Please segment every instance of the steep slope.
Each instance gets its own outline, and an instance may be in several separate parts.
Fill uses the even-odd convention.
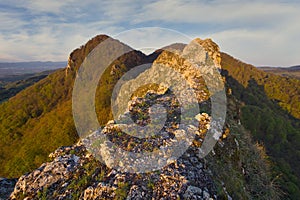
[[[255,81],[259,85],[263,87],[268,98],[277,101],[280,106],[290,114],[294,117],[300,119],[300,80],[289,78],[267,73],[263,71],[258,69],[255,67],[244,63],[234,58],[227,54],[222,53],[222,68],[227,71],[229,76],[230,76],[236,80],[242,85],[247,88],[250,80]]]
[[[31,173],[26,174],[19,179],[11,198],[12,199],[32,198],[49,199],[210,199],[251,199],[278,199],[277,188],[273,187],[269,170],[269,166],[264,157],[264,152],[252,144],[251,135],[240,125],[235,117],[241,105],[232,95],[228,94],[228,112],[223,134],[214,151],[204,159],[199,156],[199,149],[209,128],[211,117],[206,113],[196,114],[195,119],[200,126],[179,126],[181,115],[180,106],[171,90],[157,91],[153,88],[146,88],[144,92],[139,93],[139,98],[133,97],[128,106],[133,118],[141,124],[148,124],[147,109],[144,107],[149,107],[155,103],[163,104],[166,110],[168,118],[162,129],[154,136],[141,139],[124,134],[120,129],[115,121],[110,121],[101,132],[122,149],[133,152],[148,151],[154,151],[161,145],[168,145],[168,141],[178,135],[191,131],[195,137],[192,144],[183,155],[177,159],[173,159],[164,154],[160,155],[162,160],[169,160],[167,165],[160,170],[152,172],[138,174],[122,172],[109,168],[96,160],[85,148],[81,143],[68,147],[62,147],[50,154],[51,162],[45,163]],[[182,65],[182,59],[166,51],[162,51],[154,63],[163,63],[186,75],[191,74],[190,81],[196,91],[202,91],[203,96],[197,96],[203,101],[207,101],[210,96],[203,83],[199,78],[195,71],[191,70],[187,64]],[[91,145],[86,140],[82,141],[89,147],[100,142],[101,138],[97,138],[99,130],[91,134]],[[126,167],[133,167],[135,162],[124,156],[116,161]],[[112,148],[107,148],[106,151],[101,151],[101,156],[110,160]],[[133,123],[123,121],[122,125],[129,126]],[[129,114],[125,113],[119,117],[121,118]],[[145,164],[148,160],[144,160],[141,164]],[[168,79],[170,75],[168,73],[166,77]],[[182,140],[187,139],[182,136]],[[155,66],[151,66],[156,70]]]
[[[270,160],[273,164],[274,178],[279,184],[282,189],[290,199],[297,199],[300,195],[300,173],[299,169],[300,143],[300,124],[299,115],[300,81],[295,79],[283,77],[276,75],[267,73],[247,64],[241,62],[224,53],[221,53],[223,73],[226,77],[228,87],[232,88],[232,94],[240,101],[244,104],[238,112],[238,117],[241,118],[241,122],[251,133],[256,141],[264,145],[268,156],[270,156]]]
[[[59,70],[13,97],[8,101],[0,105],[0,162],[4,163],[0,170],[0,176],[11,177],[16,177],[35,168],[47,159],[47,155],[58,147],[64,145],[70,145],[77,141],[78,137],[75,128],[72,116],[72,103],[71,99],[73,84],[77,71],[84,59],[93,48],[101,42],[109,37],[104,35],[99,35],[87,42],[87,44],[73,51],[70,55],[67,68],[66,70]],[[103,95],[99,98],[99,102],[108,102],[110,101],[110,96],[106,95],[111,89],[121,75],[132,67],[145,63],[149,60],[145,55],[138,51],[132,51],[118,58],[107,70],[108,73],[113,70],[113,66],[117,63],[122,63],[122,71],[114,76],[110,77],[102,76],[103,80],[107,79],[111,79],[110,84],[99,89]],[[101,123],[106,123],[110,117],[107,113],[111,112],[105,103],[104,107],[99,103],[100,106],[98,112],[106,114],[97,116],[103,116]]]
[[[72,79],[65,76],[64,70],[59,70],[30,87],[24,90],[0,106],[2,111],[0,115],[0,126],[1,140],[0,149],[1,155],[0,159],[3,164],[1,170],[1,175],[11,176],[9,177],[17,176],[22,172],[26,172],[38,164],[45,160],[45,156],[58,145],[63,145],[70,144],[76,141],[76,133],[68,128],[72,120],[68,120],[68,118],[72,119],[70,101],[67,103],[70,98],[71,91]],[[65,116],[67,120],[63,120]],[[45,142],[50,140],[50,142]]]

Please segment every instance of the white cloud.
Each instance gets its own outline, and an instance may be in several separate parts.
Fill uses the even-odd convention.
[[[266,19],[270,20],[271,18],[275,20],[283,16],[298,15],[299,5],[296,8],[294,4],[288,4],[272,2],[254,1],[220,1],[222,0],[208,2],[200,1],[188,1],[190,2],[179,0],[165,0],[161,1],[158,1],[145,5],[142,12],[139,14],[145,18],[137,18],[136,21],[139,22],[145,20],[163,20],[167,22],[174,23],[182,22],[185,23],[222,23],[226,22],[235,23],[243,23],[247,22],[260,23]]]
[[[6,31],[13,31],[13,32],[19,29],[19,27],[20,27],[26,24],[26,22],[24,20],[20,19],[20,15],[17,13],[0,12],[1,26],[1,28],[0,29],[2,34]]]
[[[298,24],[300,4],[294,1],[247,1],[225,0],[199,1],[191,0],[131,1],[127,0],[119,1],[98,1],[88,0],[83,2],[75,0],[59,1],[44,0],[40,1],[12,0],[1,4],[8,9],[0,13],[1,24],[0,31],[0,60],[66,60],[70,52],[84,43],[92,37],[98,34],[104,34],[115,35],[123,30],[146,26],[158,26],[171,27],[194,37],[210,37],[219,43],[222,50],[250,63],[258,65],[291,65],[300,63],[298,52],[300,52],[299,38],[300,32],[300,24]],[[156,47],[174,40],[177,36],[169,36],[163,39],[159,33],[153,33],[151,37],[157,37],[157,43],[147,44],[147,47]],[[139,48],[141,41],[134,41],[135,36],[125,36],[130,44]],[[137,30],[135,34],[142,34]]]
[[[155,27],[148,27],[143,28],[139,28],[126,31],[125,31],[113,36],[115,38],[135,49],[140,50],[141,50],[147,53],[151,53],[157,49],[167,46],[174,43],[188,43],[193,39],[188,36],[176,31],[170,29]]]
[[[19,1],[16,1],[17,4],[14,4],[19,6],[17,7],[22,7],[27,9],[32,13],[40,13],[47,12],[59,14],[63,12],[65,12],[64,8],[69,5],[75,2],[74,0],[66,0],[62,1],[56,0],[23,0]]]

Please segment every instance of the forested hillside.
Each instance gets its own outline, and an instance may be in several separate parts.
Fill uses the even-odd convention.
[[[0,162],[4,163],[0,171],[0,176],[9,177],[17,177],[35,168],[45,161],[50,153],[60,146],[73,144],[78,140],[78,136],[75,127],[72,114],[72,91],[76,73],[84,59],[99,43],[108,38],[106,35],[99,35],[87,42],[87,44],[73,51],[70,55],[67,69],[59,70],[19,93],[8,101],[0,105],[0,142]],[[107,83],[99,86],[97,90],[97,104],[96,108],[100,123],[105,124],[111,117],[110,105],[111,93],[113,87],[121,76],[132,67],[140,65],[144,63],[153,61],[156,57],[152,55],[148,57],[139,51],[132,51],[125,54],[112,63],[107,69],[98,83]],[[114,70],[118,72],[113,74]]]
[[[267,154],[270,156],[270,161],[273,162],[274,174],[274,182],[278,181],[283,188],[283,191],[288,194],[291,199],[297,199],[300,195],[300,172],[299,168],[300,164],[300,122],[299,118],[300,104],[300,81],[295,79],[288,78],[266,73],[250,65],[243,63],[224,53],[221,53],[223,73],[226,76],[227,84],[232,90],[232,94],[239,100],[244,103],[240,115],[242,124],[249,130],[255,139],[266,147]]]
[[[282,76],[294,78],[300,79],[300,66],[295,66],[291,67],[259,67],[259,69],[261,69],[266,72],[271,73]]]
[[[46,77],[50,74],[54,72],[54,70],[52,71],[47,71],[35,74],[28,74],[16,76],[7,76],[3,78],[0,78],[0,103],[4,101],[9,99],[9,98],[14,96],[21,91],[26,88],[32,85],[42,79]]]

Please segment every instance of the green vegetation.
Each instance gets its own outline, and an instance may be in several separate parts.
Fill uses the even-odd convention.
[[[0,169],[0,176],[9,177],[18,177],[26,172],[30,171],[37,167],[42,163],[48,160],[48,154],[60,146],[69,145],[75,143],[78,138],[72,117],[72,111],[71,98],[74,79],[76,74],[75,70],[69,71],[67,76],[64,70],[58,70],[42,80],[20,92],[15,96],[0,105],[0,161],[2,165]],[[80,58],[73,57],[74,62],[71,64],[74,69],[80,67],[73,64]]]
[[[43,190],[42,191],[38,191],[37,195],[38,199],[43,200],[47,200],[47,188],[43,188]]]
[[[72,118],[71,107],[71,87],[72,81],[71,77],[66,77],[63,70],[59,70],[51,75],[19,93],[8,101],[1,104],[0,107],[1,112],[0,115],[0,154],[1,152],[0,160],[3,164],[1,170],[1,176],[16,177],[23,173],[35,168],[47,159],[48,154],[60,146],[74,143],[77,139],[77,137]]]
[[[76,73],[84,59],[94,47],[107,38],[107,36],[100,35],[92,39],[84,46],[73,51],[70,55],[68,70],[58,70],[35,84],[27,88],[0,105],[0,163],[2,163],[0,170],[0,177],[17,177],[36,168],[48,159],[49,154],[59,147],[74,144],[78,139],[72,115],[72,91]],[[99,86],[96,93],[96,111],[101,125],[104,125],[112,117],[110,109],[110,102],[112,89],[120,77],[131,68],[150,61],[145,55],[138,51],[132,51],[115,60],[107,69],[99,81]]]
[[[239,102],[233,97],[229,95],[228,98],[228,109],[226,122],[226,126],[230,128],[230,132],[227,137],[218,143],[217,144],[214,149],[214,154],[210,154],[205,159],[208,161],[209,169],[212,169],[214,179],[217,185],[217,189],[220,199],[227,199],[226,191],[234,199],[279,199],[281,194],[277,184],[276,180],[272,180],[271,170],[267,155],[265,153],[263,146],[253,142],[251,134],[249,131],[245,130],[243,126],[238,124],[238,122],[235,118],[240,106]]]
[[[274,179],[278,179],[278,183],[285,194],[285,198],[296,199],[300,196],[300,148],[300,126],[299,113],[300,109],[299,105],[300,91],[300,81],[265,73],[252,66],[243,63],[225,54],[222,54],[222,62],[223,72],[226,76],[228,86],[232,88],[232,94],[239,100],[245,104],[241,110],[237,111],[236,119],[240,118],[242,123],[251,133],[254,139],[265,146],[267,155],[270,156],[270,160],[273,164],[272,166]]]
[[[153,190],[155,187],[155,182],[154,181],[149,179],[147,185],[147,187],[151,190]]]
[[[95,98],[96,102],[96,111],[100,125],[105,125],[108,120],[113,119],[111,108],[111,102],[112,92],[116,83],[122,76],[125,73],[132,68],[144,64],[148,60],[146,56],[140,52],[136,51],[132,51],[124,55],[114,62],[104,72],[102,76],[97,89]]]
[[[118,200],[122,200],[126,199],[127,195],[128,191],[129,193],[129,188],[130,188],[128,183],[124,182],[125,183],[121,182],[118,182],[118,187],[115,192],[116,194],[115,198],[114,199]]]
[[[221,54],[222,60],[221,64],[223,69],[227,71],[227,75],[235,80],[244,87],[239,87],[236,85],[231,85],[233,91],[235,95],[240,95],[239,99],[241,98],[242,90],[247,87],[249,83],[255,83],[251,86],[255,88],[255,84],[263,87],[264,89],[265,96],[270,99],[278,102],[279,105],[291,115],[296,118],[300,120],[300,80],[291,78],[284,77],[264,72],[253,66],[244,63],[224,53]],[[251,94],[250,98],[255,98],[255,94]],[[244,92],[245,95],[248,92]]]
[[[53,72],[54,71],[46,71],[46,72],[35,74],[30,74],[8,77],[0,78],[0,103],[7,100],[12,97],[16,95],[17,93],[30,86],[42,79],[46,77],[49,74]]]

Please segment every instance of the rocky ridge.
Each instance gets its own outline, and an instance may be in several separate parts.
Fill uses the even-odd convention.
[[[35,170],[20,177],[9,199],[224,199],[231,199],[231,195],[239,199],[250,194],[256,194],[257,190],[265,192],[268,188],[261,184],[268,183],[268,179],[251,185],[252,177],[248,175],[253,171],[261,170],[256,163],[259,157],[258,155],[256,160],[248,162],[241,159],[245,152],[250,154],[256,151],[249,148],[245,149],[243,142],[239,142],[239,134],[233,136],[234,132],[238,132],[242,129],[234,122],[226,122],[226,128],[214,151],[209,155],[213,158],[205,159],[199,158],[199,149],[210,126],[210,115],[202,112],[193,117],[200,126],[194,128],[193,134],[195,138],[191,146],[178,159],[172,160],[160,170],[146,173],[129,173],[110,168],[94,157],[91,153],[93,143],[84,140],[72,146],[61,147],[49,155],[51,161],[43,164]],[[180,134],[188,131],[188,129],[178,129],[178,123],[177,118],[180,113],[178,109],[178,104],[170,91],[165,88],[152,89],[138,97],[133,97],[129,103],[127,112],[123,113],[118,120],[108,122],[104,129],[94,132],[91,136],[98,136],[99,131],[124,150],[133,152],[150,151],[173,139],[176,134]],[[167,112],[167,120],[163,127],[163,132],[145,139],[137,139],[122,133],[119,128],[120,124],[130,129],[132,123],[122,119],[130,116],[134,122],[142,126],[148,125],[151,121],[151,106],[156,102],[163,104]],[[160,57],[154,62],[172,66],[187,77],[192,76],[189,81],[199,93],[198,100],[209,103],[209,95],[204,87],[203,79],[199,81],[201,74],[191,73],[190,69],[186,70],[179,68],[183,65],[181,58],[172,55],[167,52],[163,51],[158,53]],[[219,47],[210,40],[196,40],[208,51],[208,55],[217,66],[219,62]],[[76,71],[83,60],[76,62],[70,55],[69,66],[66,70]],[[114,66],[113,73],[117,73],[119,64]],[[102,158],[109,154],[109,150],[103,152]],[[231,108],[231,115],[236,114],[235,110]],[[231,106],[236,108],[236,102]],[[232,128],[233,134],[228,130]],[[83,47],[80,52],[85,52]],[[245,143],[250,145],[250,140]],[[217,181],[222,182],[218,186]]]
[[[60,148],[48,156],[53,160],[44,164],[34,171],[19,178],[10,199],[30,198],[37,199],[43,197],[54,199],[119,199],[117,198],[135,199],[216,199],[216,193],[210,171],[206,166],[203,159],[199,158],[198,148],[203,140],[209,123],[209,116],[206,114],[197,116],[197,119],[200,124],[201,130],[195,132],[196,139],[191,147],[178,159],[173,161],[161,169],[154,172],[142,173],[135,174],[118,171],[112,168],[108,168],[103,163],[98,161],[87,151],[85,146],[90,147],[85,140],[73,146]],[[120,147],[126,150],[135,152],[145,150],[150,150],[160,145],[157,141],[158,135],[155,139],[150,139],[138,140],[134,138],[129,139],[127,134],[120,135],[116,122],[109,122],[102,132],[108,136],[108,138]],[[161,142],[169,140],[173,136],[181,130],[172,130],[172,126],[176,126],[176,122],[171,120],[179,113],[171,115],[164,129],[168,130],[167,135],[163,135]],[[137,107],[146,99],[136,98],[131,103],[131,110],[135,109],[135,113],[143,113],[142,107]],[[167,97],[158,96],[157,100],[166,103],[171,99]],[[168,111],[173,114],[176,106]],[[148,94],[147,96],[152,98],[157,94]],[[98,142],[96,137],[92,139],[93,143]],[[140,123],[148,123],[139,118]],[[108,151],[103,152],[109,155]]]
[[[85,139],[81,142],[73,146],[60,148],[49,156],[52,160],[51,162],[42,164],[39,168],[32,172],[21,177],[16,184],[15,189],[10,198],[12,199],[27,198],[38,198],[45,197],[55,199],[67,199],[71,198],[90,199],[97,199],[101,198],[110,199],[120,198],[133,199],[176,199],[180,198],[189,199],[205,199],[216,198],[216,191],[211,176],[211,171],[207,169],[203,159],[199,158],[199,149],[209,126],[210,117],[206,114],[195,116],[194,121],[198,122],[200,128],[194,127],[187,127],[183,129],[179,129],[180,110],[174,96],[167,89],[162,92],[158,92],[151,90],[153,92],[148,91],[144,97],[134,98],[130,102],[127,114],[120,116],[118,122],[122,122],[129,129],[132,124],[126,124],[122,118],[131,113],[131,117],[137,124],[146,125],[150,122],[147,114],[150,109],[145,109],[145,105],[150,107],[158,102],[164,105],[167,111],[167,120],[163,126],[163,131],[153,137],[138,140],[136,137],[130,137],[126,134],[122,134],[119,129],[120,124],[115,124],[115,122],[109,122],[101,132],[115,144],[127,151],[137,152],[148,151],[153,151],[162,145],[166,145],[173,138],[190,130],[194,135],[195,139],[193,143],[184,154],[177,159],[168,160],[170,155],[161,155],[163,160],[167,161],[167,165],[160,170],[154,172],[142,173],[137,174],[117,171],[113,168],[109,168],[100,162],[86,150],[86,146],[90,150],[95,151],[95,148],[91,148],[97,141],[97,132],[91,135],[89,140]],[[196,84],[196,79],[202,75],[198,74],[198,77],[195,77],[189,81],[195,83],[193,87],[202,93],[198,95],[203,99],[206,95],[206,101],[209,95],[204,90],[203,84]],[[101,151],[101,158],[107,161],[113,155],[109,154],[109,146],[106,146],[107,151]],[[70,59],[67,70],[73,69],[76,64],[75,60]],[[157,62],[170,59],[170,57],[164,57],[164,51],[161,55]],[[123,160],[124,164],[128,167],[132,161]],[[187,66],[185,71],[183,67],[178,72],[189,72]],[[180,60],[175,59],[176,65],[180,68]],[[190,73],[185,75],[187,78]]]
[[[44,197],[55,199],[113,199],[117,198],[136,199],[176,199],[180,198],[189,199],[205,199],[216,198],[216,192],[212,181],[210,172],[202,161],[198,158],[193,149],[191,149],[175,162],[156,172],[147,174],[132,174],[120,173],[113,169],[108,169],[100,163],[94,160],[90,154],[86,151],[84,146],[80,143],[73,146],[60,148],[51,155],[53,162],[45,163],[33,172],[20,177],[10,198],[11,199],[37,199]],[[90,167],[91,162],[94,166]]]

